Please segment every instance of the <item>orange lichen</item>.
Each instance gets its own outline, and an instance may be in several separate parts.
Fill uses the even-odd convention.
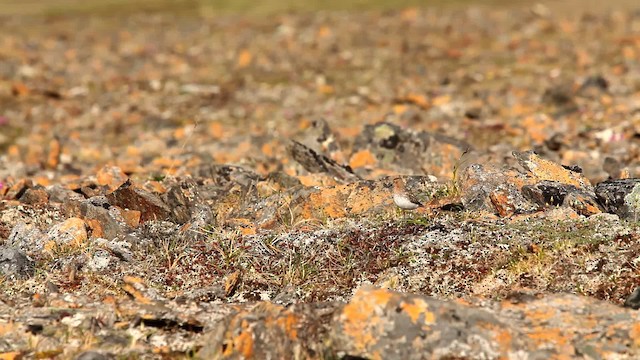
[[[239,53],[236,65],[239,68],[243,68],[247,67],[251,63],[253,59],[253,55],[252,54],[249,50],[245,49],[244,49]]]
[[[630,330],[629,331],[629,336],[632,341],[634,347],[639,348],[640,346],[640,323],[636,323],[632,325]]]
[[[554,120],[547,116],[527,116],[522,122],[522,126],[526,129],[526,133],[531,139],[535,143],[541,143],[549,137],[549,133],[554,127]]]
[[[411,319],[413,323],[417,323],[422,315],[424,320],[422,321],[429,326],[435,322],[435,313],[428,311],[429,306],[423,299],[417,298],[409,303],[404,303],[400,305],[402,309]]]
[[[298,331],[297,326],[299,322],[298,317],[291,313],[288,313],[283,316],[281,316],[276,320],[276,324],[281,327],[290,340],[295,340],[298,338]]]
[[[565,346],[569,341],[570,339],[567,335],[563,334],[562,330],[557,328],[552,328],[542,327],[538,326],[533,328],[531,332],[528,333],[528,337],[534,341],[538,345],[542,345],[548,343],[554,344],[559,347]]]
[[[343,308],[342,317],[344,320],[344,331],[346,335],[352,338],[354,342],[354,346],[360,350],[366,349],[369,345],[374,343],[377,338],[376,330],[382,331],[379,326],[382,320],[380,316],[376,316],[376,310],[384,308],[389,301],[393,296],[392,292],[382,289],[376,289],[374,290],[359,290],[355,295],[351,302]]]
[[[425,96],[421,94],[410,94],[406,96],[406,100],[411,103],[415,104],[424,109],[428,109],[431,105],[428,98]],[[435,98],[438,99],[440,98]]]
[[[325,38],[331,36],[332,32],[331,28],[325,25],[323,25],[318,29],[317,36],[320,39]]]
[[[345,209],[344,194],[348,186],[338,186],[321,189],[321,191],[310,195],[309,200],[315,209],[321,209],[324,214],[325,215],[331,218],[340,218],[348,215]]]
[[[547,322],[549,320],[557,316],[556,312],[552,310],[545,310],[535,309],[535,310],[527,312],[526,315],[528,319],[534,323],[538,324]]]
[[[385,191],[373,191],[368,187],[364,186],[358,188],[349,195],[347,202],[349,203],[350,209],[351,214],[360,214],[365,212],[375,206],[382,204],[390,199],[391,199],[391,195]]]
[[[224,129],[221,123],[219,122],[213,122],[209,124],[208,129],[208,133],[212,138],[217,139],[222,139],[224,136]]]
[[[374,155],[368,150],[361,150],[352,155],[348,165],[355,169],[362,167],[371,166],[375,165],[377,161]]]
[[[451,102],[451,96],[449,95],[441,95],[443,96],[438,96],[433,99],[432,102],[433,106],[441,106],[447,104]]]
[[[566,184],[573,185],[580,188],[587,186],[591,186],[590,181],[581,175],[563,168],[562,166],[554,162],[542,158],[535,154],[530,154],[527,160],[523,161],[526,163],[528,169],[539,181],[544,180],[555,181]]]

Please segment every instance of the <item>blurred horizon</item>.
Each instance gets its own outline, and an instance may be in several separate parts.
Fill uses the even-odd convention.
[[[549,1],[517,0],[436,0],[329,0],[321,2],[303,2],[291,0],[266,0],[258,2],[247,0],[142,0],[135,1],[117,0],[0,0],[0,16],[41,15],[48,16],[85,14],[101,16],[128,14],[144,12],[172,12],[176,14],[191,15],[245,14],[259,16],[290,12],[337,11],[380,10],[397,9],[413,7],[463,8],[468,6],[481,7],[512,8],[542,4],[555,13],[570,14],[605,11],[619,9],[640,9],[640,3],[636,0],[611,0],[604,2],[597,0],[571,0]]]

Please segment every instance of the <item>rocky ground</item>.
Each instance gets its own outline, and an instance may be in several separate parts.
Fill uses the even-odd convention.
[[[640,10],[594,11],[578,6],[568,12],[538,4],[520,3],[514,6],[409,8],[392,10],[300,12],[263,16],[167,13],[114,15],[6,16],[0,19],[0,301],[0,359],[38,358],[83,359],[136,358],[553,359],[631,359],[640,357],[640,275],[640,164]],[[392,204],[393,180],[398,178],[424,206],[406,213]]]

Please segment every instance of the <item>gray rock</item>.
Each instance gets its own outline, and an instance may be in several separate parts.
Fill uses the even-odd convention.
[[[25,255],[21,250],[11,247],[5,247],[0,249],[0,272],[7,277],[16,279],[23,278],[27,278],[33,275],[34,271],[34,262]]]
[[[43,235],[39,229],[33,225],[22,222],[18,222],[14,227],[6,240],[5,244],[9,246],[18,248],[27,253],[40,251],[44,245],[40,240]]]
[[[104,196],[97,196],[81,202],[79,206],[80,214],[84,219],[89,219],[96,220],[99,222],[102,229],[102,236],[108,239],[113,239],[125,232],[121,225],[113,217],[109,210],[110,207],[108,202]]]
[[[85,199],[82,195],[64,187],[61,185],[57,184],[55,185],[49,186],[46,190],[49,195],[49,201],[57,203],[63,203],[70,200],[81,201]]]
[[[640,214],[640,179],[634,178],[633,179],[609,180],[599,183],[595,189],[596,196],[601,205],[604,207],[605,211],[616,214],[622,219],[629,219],[636,220]]]

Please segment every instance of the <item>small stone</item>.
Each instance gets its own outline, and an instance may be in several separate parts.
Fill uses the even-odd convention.
[[[227,298],[231,296],[232,296],[241,280],[241,272],[239,271],[235,271],[227,277],[226,276],[224,289],[225,291],[225,295]]]

